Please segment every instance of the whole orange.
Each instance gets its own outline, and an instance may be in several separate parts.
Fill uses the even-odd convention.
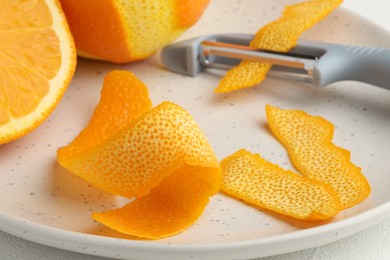
[[[198,21],[208,5],[210,0],[98,0],[60,0],[66,16],[80,56],[110,61],[117,63],[125,63],[144,59],[150,56],[158,50],[173,41],[186,30]]]

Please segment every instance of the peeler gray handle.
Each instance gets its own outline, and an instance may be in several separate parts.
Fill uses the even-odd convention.
[[[325,86],[335,82],[348,80],[364,82],[370,84],[390,90],[390,49],[343,45],[321,42],[300,40],[297,45],[290,52],[307,54],[314,57],[319,57],[312,70],[312,81],[315,86]],[[164,48],[161,53],[162,63],[169,69],[175,72],[188,75],[195,76],[203,69],[198,59],[200,54],[200,42],[207,40],[213,40],[235,44],[248,45],[253,37],[251,34],[215,34],[213,35],[206,35],[170,45]]]
[[[309,42],[303,41],[298,44],[303,47],[307,45],[311,47],[322,48],[325,50],[325,54],[319,59],[314,68],[313,75],[314,84],[318,86],[324,86],[334,82],[348,80],[359,81],[378,86],[383,88],[390,89],[390,49],[355,46],[341,45],[317,42]]]

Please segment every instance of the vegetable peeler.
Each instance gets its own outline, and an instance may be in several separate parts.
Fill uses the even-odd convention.
[[[269,75],[313,84],[315,86],[325,86],[338,81],[350,80],[363,82],[390,90],[390,49],[359,46],[342,45],[322,42],[300,40],[296,46],[287,53],[262,50],[258,50],[248,46],[254,35],[247,34],[215,34],[198,37],[166,46],[161,53],[162,64],[168,69],[177,73],[194,76],[204,69],[210,68],[215,69],[228,69],[236,65],[242,60],[249,60],[267,62],[273,64]]]

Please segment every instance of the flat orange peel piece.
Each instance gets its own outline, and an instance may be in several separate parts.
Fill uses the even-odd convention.
[[[219,163],[212,149],[202,131],[189,113],[179,106],[167,101],[147,111],[151,103],[147,96],[146,87],[132,75],[128,75],[128,80],[126,84],[104,84],[102,97],[92,118],[90,123],[75,140],[72,144],[58,151],[58,162],[67,169],[96,186],[113,194],[137,199],[124,207],[103,213],[94,213],[93,218],[112,228],[127,234],[153,239],[169,236],[182,231],[193,223],[198,218],[209,201],[209,197],[218,192],[221,175]],[[116,109],[108,111],[104,109],[109,102],[118,102],[117,106],[123,106],[124,111],[134,112],[133,116],[129,115],[127,121],[118,124],[117,129],[111,127],[104,124],[114,124],[116,119],[105,120],[99,113],[112,115]],[[122,86],[134,82],[135,89],[124,88]],[[101,127],[108,130],[102,133],[91,128]],[[128,73],[130,72],[113,72],[115,74]],[[165,225],[165,221],[170,221],[170,225]],[[120,102],[124,98],[127,102]]]
[[[272,211],[298,219],[305,220],[319,220],[328,219],[336,215],[340,210],[340,202],[337,192],[330,185],[303,176],[282,168],[264,159],[258,154],[254,154],[244,149],[242,149],[222,160],[221,164],[222,174],[222,183],[221,190],[228,194],[265,209]]]
[[[275,51],[286,52],[295,46],[300,35],[305,31],[310,28],[323,19],[343,2],[341,0],[314,0],[286,6],[281,18],[261,28],[256,34],[253,40],[251,41],[250,46],[254,48]],[[253,61],[242,61],[239,65],[233,68],[226,73],[215,90],[216,93],[224,93],[245,88],[248,88],[261,83],[270,69],[272,65],[268,63],[257,62]]]
[[[300,173],[307,177],[325,182],[331,185],[339,193],[342,210],[351,207],[361,202],[369,196],[370,192],[370,186],[365,176],[361,173],[361,169],[352,163],[350,159],[350,152],[342,148],[336,146],[332,141],[334,130],[334,126],[328,121],[322,117],[310,115],[303,111],[299,110],[284,110],[268,105],[267,104],[266,109],[267,118],[272,131],[279,141],[285,146],[294,165]]]

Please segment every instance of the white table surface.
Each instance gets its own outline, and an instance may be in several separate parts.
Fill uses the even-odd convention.
[[[261,260],[280,260],[303,259],[316,259],[314,260],[329,259],[343,260],[352,259],[356,260],[377,259],[390,259],[390,218],[389,218],[363,231],[357,233],[351,236],[323,246],[291,253],[263,258]],[[106,258],[80,254],[41,245],[15,237],[6,233],[0,232],[0,260],[16,259],[21,260],[27,259],[32,260],[47,260],[66,259],[89,260],[93,259],[100,260],[109,259]],[[390,30],[390,1],[386,0],[345,0],[343,4],[344,7],[372,21],[382,27]]]

